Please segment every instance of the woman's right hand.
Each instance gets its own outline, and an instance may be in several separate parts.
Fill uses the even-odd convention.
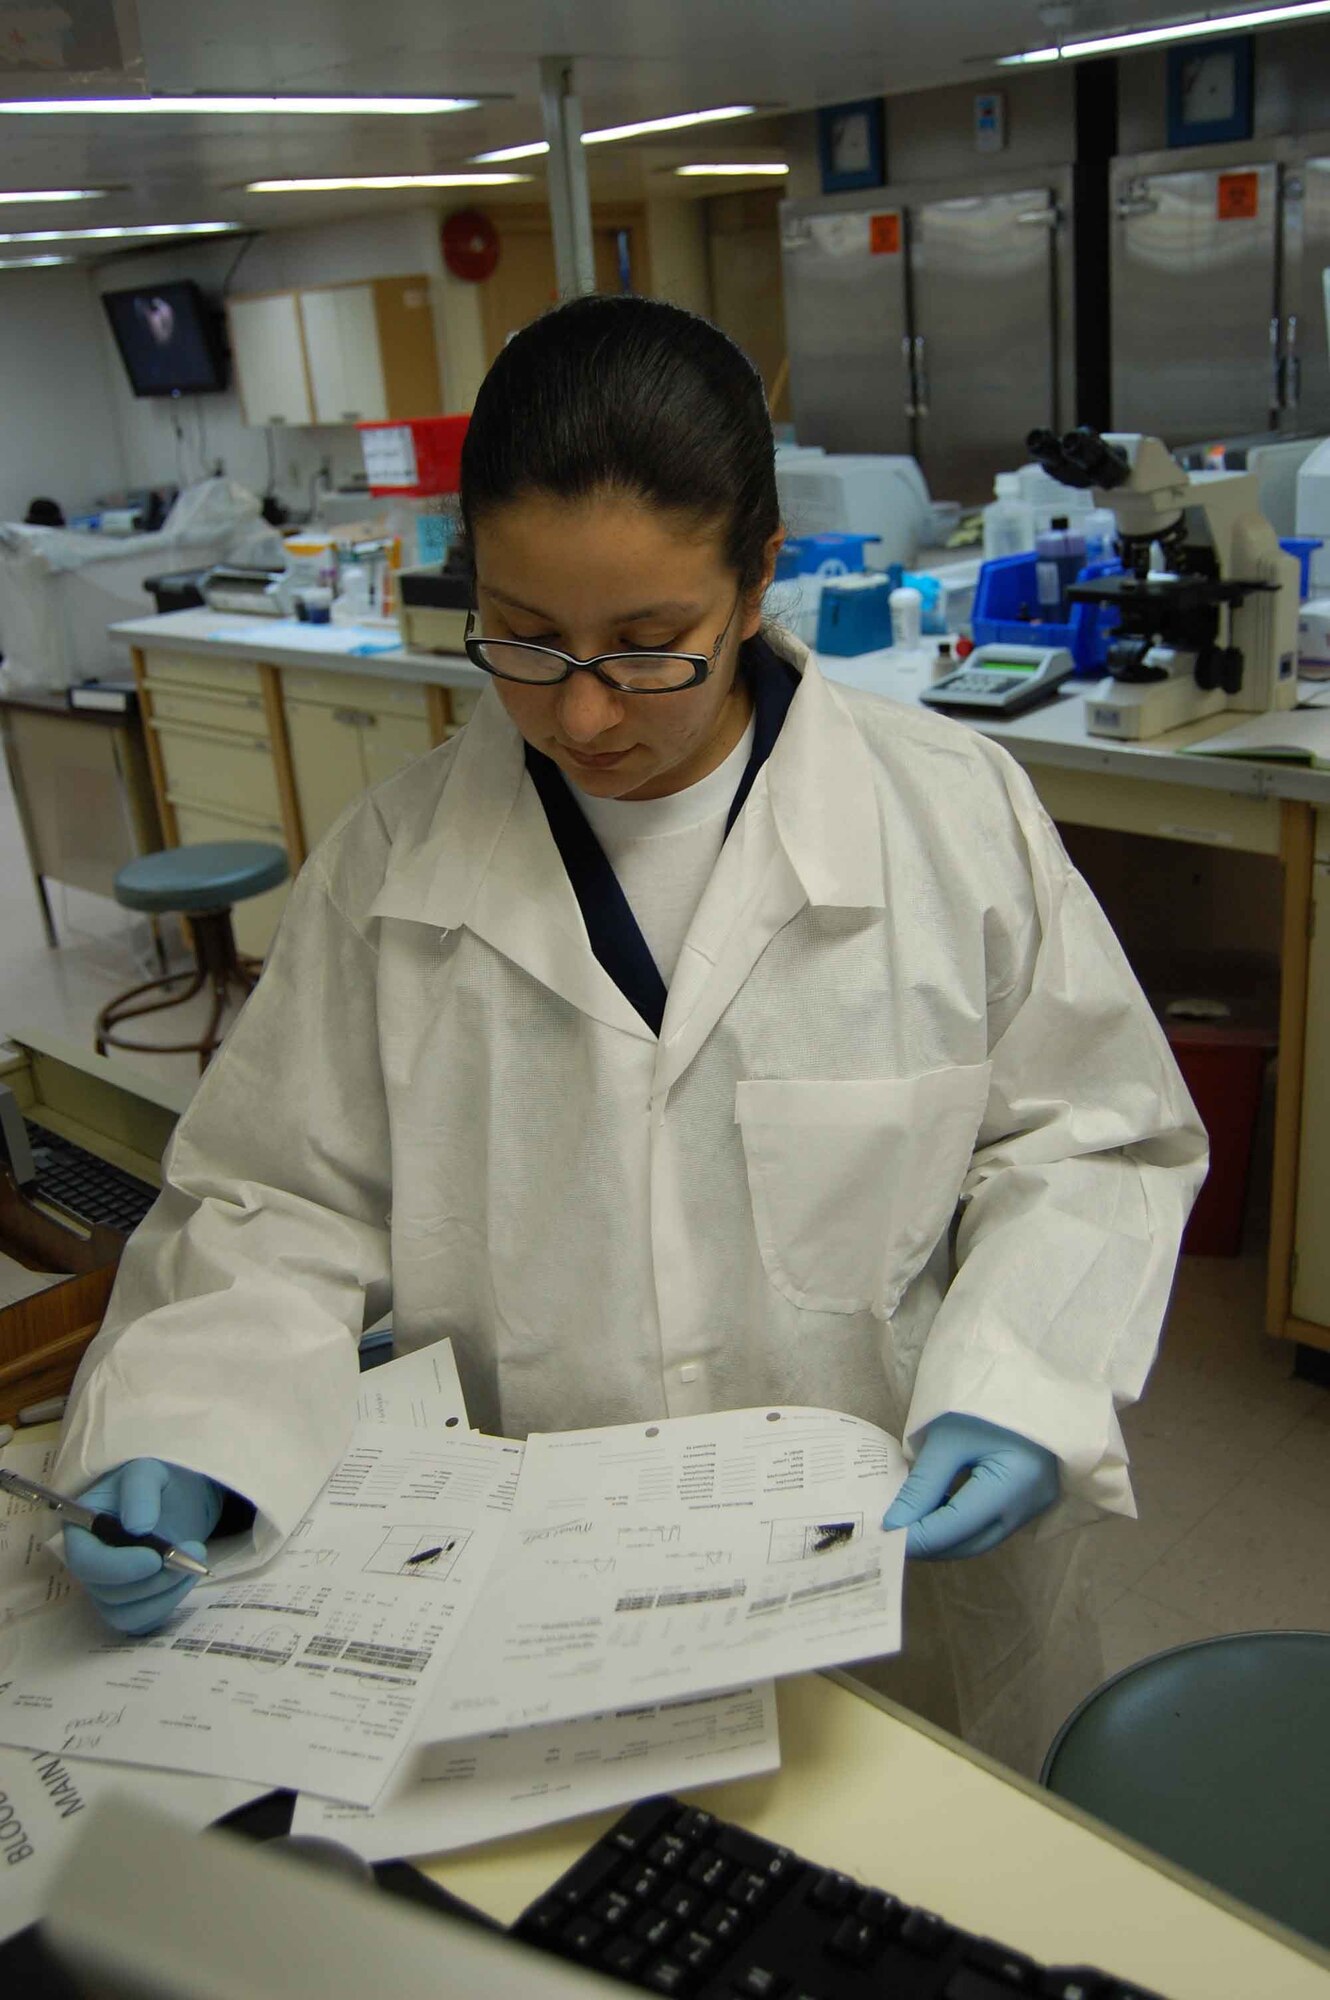
[[[158,1533],[201,1562],[207,1558],[205,1544],[221,1514],[226,1489],[202,1474],[153,1458],[138,1458],[109,1473],[78,1497],[84,1506],[116,1516],[127,1530],[136,1534]],[[165,1569],[161,1557],[151,1548],[108,1547],[83,1528],[69,1526],[64,1529],[65,1562],[71,1573],[81,1582],[106,1623],[121,1633],[139,1635],[155,1630],[171,1615],[198,1579]]]

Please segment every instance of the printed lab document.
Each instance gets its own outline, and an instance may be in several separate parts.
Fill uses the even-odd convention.
[[[75,1757],[128,1762],[286,1787],[363,1805],[373,1803],[415,1735],[433,1677],[461,1629],[504,1537],[522,1446],[473,1434],[434,1438],[412,1428],[361,1423],[323,1491],[281,1551],[261,1571],[197,1586],[162,1630],[139,1640],[109,1633],[81,1592],[40,1617],[0,1624],[0,1743]]]
[[[193,1777],[125,1765],[67,1760],[45,1751],[0,1749],[0,1943],[42,1915],[51,1883],[81,1833],[85,1809],[110,1793],[139,1799],[179,1818],[183,1830],[194,1833],[267,1789],[218,1778]]]
[[[67,1570],[49,1544],[56,1517],[49,1509],[37,1507],[0,1489],[0,1627],[71,1599],[75,1588]],[[0,1450],[0,1467],[49,1486],[58,1446],[56,1441],[17,1437]]]
[[[768,1773],[779,1768],[780,1758],[774,1687],[770,1681],[717,1696],[695,1698],[419,1749],[407,1756],[378,1805],[366,1811],[299,1796],[291,1831],[335,1839],[371,1861],[437,1853],[530,1830],[587,1813],[632,1803],[641,1797]]]
[[[879,1523],[908,1470],[899,1445],[876,1427],[850,1415],[804,1408],[749,1410],[529,1438],[503,1555],[429,1704],[423,1738],[435,1743],[744,1685],[748,1682],[896,1652],[900,1646],[905,1533],[884,1534]]]
[[[422,1430],[449,1431],[470,1429],[451,1341],[446,1338],[363,1372],[358,1381],[355,1409],[357,1421],[411,1426]]]

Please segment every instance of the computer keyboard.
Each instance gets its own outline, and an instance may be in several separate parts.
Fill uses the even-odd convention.
[[[64,1210],[86,1225],[99,1223],[128,1236],[143,1219],[156,1198],[159,1190],[32,1120],[26,1122],[37,1178],[23,1190],[29,1197],[36,1196]]]
[[[1093,1969],[1043,1967],[1022,1954],[958,1929],[942,1918],[813,1863],[725,1821],[668,1797],[648,1800],[632,1808],[517,1921],[514,1936],[655,1994],[687,1996],[687,2000],[1011,2000],[1020,1994],[1041,2000],[1160,2000],[1145,1989]]]

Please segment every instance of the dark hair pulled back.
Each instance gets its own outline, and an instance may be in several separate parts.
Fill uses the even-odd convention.
[[[462,455],[460,504],[466,538],[474,549],[474,526],[484,514],[522,495],[541,492],[572,499],[615,490],[723,527],[726,561],[747,591],[761,584],[765,546],[780,524],[771,426],[761,379],[750,361],[729,338],[701,317],[665,302],[630,295],[581,297],[550,310],[510,339],[480,387]]]

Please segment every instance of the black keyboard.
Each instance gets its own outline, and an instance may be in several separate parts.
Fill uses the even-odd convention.
[[[1159,2000],[1144,1989],[1090,1968],[1046,1968],[1018,1952],[960,1930],[938,1916],[800,1858],[789,1850],[669,1797],[648,1800],[632,1808],[516,1922],[514,1936],[654,1994],[689,1996],[689,2000],[1011,2000],[1020,1994],[1047,2000]]]
[[[159,1190],[29,1119],[27,1129],[37,1176],[36,1181],[27,1185],[24,1191],[64,1210],[86,1225],[101,1224],[128,1236],[144,1218],[156,1199]]]

